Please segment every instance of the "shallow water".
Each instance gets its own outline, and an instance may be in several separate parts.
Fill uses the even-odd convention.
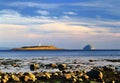
[[[74,50],[69,50],[49,51],[45,50],[47,51],[23,51],[7,50],[1,50],[0,52],[0,56],[1,60],[0,61],[13,60],[19,59],[22,67],[20,68],[16,68],[15,66],[15,68],[10,65],[7,65],[8,69],[4,67],[7,67],[3,65],[0,68],[3,72],[16,72],[14,71],[18,72],[23,71],[23,72],[28,71],[30,71],[29,66],[31,62],[46,64],[55,63],[65,63],[71,65],[81,65],[82,70],[83,69],[88,69],[89,71],[90,67],[94,67],[101,66],[111,65],[118,68],[120,72],[120,62],[111,62],[104,60],[107,59],[112,59],[110,60],[116,59],[120,59],[120,50],[104,50],[90,51]],[[88,61],[91,60],[97,60],[93,62]],[[41,69],[38,71],[44,70],[46,69]],[[52,71],[50,70],[45,70],[48,71]],[[78,64],[74,64],[74,62],[76,63]],[[57,71],[59,70],[55,70],[53,71]]]

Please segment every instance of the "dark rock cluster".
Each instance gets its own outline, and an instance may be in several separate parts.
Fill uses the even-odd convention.
[[[35,71],[40,68],[40,65],[36,63],[32,64],[31,63],[30,68],[31,72],[26,72],[12,73],[8,73],[0,72],[0,83],[120,83],[120,72],[118,72],[108,66],[100,67],[96,67],[90,70],[91,71],[79,70],[81,69],[77,70],[68,70],[67,68],[67,64],[48,64],[47,66],[50,68],[57,68],[61,71],[55,72],[50,72],[42,71],[44,72],[39,71]],[[32,72],[33,71],[35,72]]]
[[[0,71],[0,83],[120,83],[120,72],[116,67],[112,65],[102,66],[89,66],[89,70],[85,69],[86,70],[82,69],[82,65],[74,61],[73,63],[47,63],[49,64],[45,63],[46,64],[42,63],[33,61],[31,61],[24,65],[21,60],[13,60],[9,59],[5,60],[4,59],[0,61],[0,64],[2,69]],[[14,68],[19,69],[27,67],[28,69],[28,70],[23,72],[19,71],[18,73],[18,71],[14,73],[15,72],[3,72],[1,71],[7,68],[7,66],[9,70],[9,68]],[[94,60],[90,59],[89,62],[91,63],[86,63],[86,65],[89,64],[88,65],[95,62],[97,60]],[[55,68],[55,70],[57,70],[58,71],[54,71]],[[48,70],[54,70],[52,71],[51,71]],[[31,72],[26,72],[29,71]],[[47,70],[49,71],[45,71]]]

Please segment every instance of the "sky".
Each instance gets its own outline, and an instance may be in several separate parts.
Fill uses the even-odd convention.
[[[93,45],[96,49],[120,49],[120,0],[0,0],[0,47],[17,47],[26,46],[37,45],[40,43],[43,45],[54,45],[60,48],[77,49],[82,49],[85,45],[89,44]]]

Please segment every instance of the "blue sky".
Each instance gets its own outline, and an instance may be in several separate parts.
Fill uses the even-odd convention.
[[[0,0],[0,47],[18,47],[26,45],[36,45],[40,42],[44,45],[55,45],[58,47],[64,48],[79,49],[83,48],[86,44],[91,44],[95,46],[96,48],[101,49],[120,49],[120,10],[119,12],[120,6],[120,0]]]

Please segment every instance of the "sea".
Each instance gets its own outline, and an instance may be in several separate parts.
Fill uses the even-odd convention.
[[[35,58],[44,56],[49,57],[92,57],[96,58],[111,59],[120,59],[120,50],[93,50],[89,51],[81,50],[0,50],[0,58]]]
[[[21,72],[21,71],[23,72],[30,71],[29,66],[30,63],[33,62],[46,64],[55,63],[66,63],[74,65],[80,64],[81,65],[81,69],[86,69],[84,70],[90,71],[88,70],[92,67],[90,66],[94,67],[110,65],[111,67],[111,65],[115,68],[117,68],[117,71],[120,71],[120,50],[93,50],[89,51],[81,50],[28,50],[30,51],[26,50],[27,51],[19,50],[0,50],[0,61],[11,60],[21,60],[21,64],[23,67],[24,68],[19,68],[19,70],[16,68],[14,68],[10,66],[9,67],[8,65],[9,69],[6,69],[5,66],[0,66],[0,69],[4,72],[12,72],[16,71],[17,72]],[[116,62],[110,62],[106,60],[119,60]],[[55,70],[50,70],[40,69],[40,70],[44,71],[42,70],[49,71],[57,71]],[[95,62],[90,62],[90,60],[92,60]]]

